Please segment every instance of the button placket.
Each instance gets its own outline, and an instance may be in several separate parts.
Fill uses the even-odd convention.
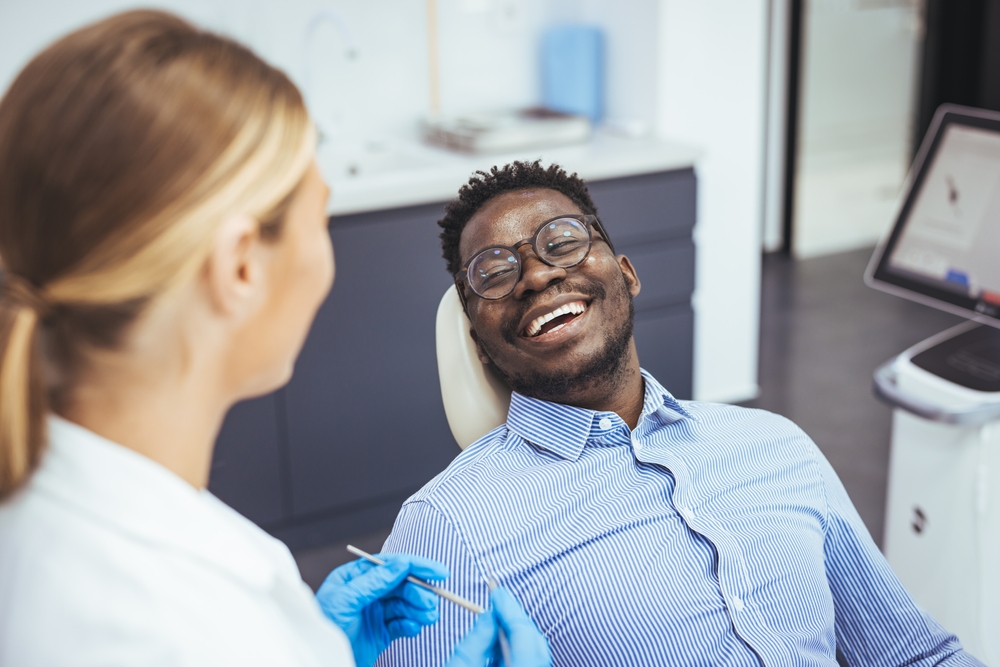
[[[703,535],[713,544],[719,559],[718,570],[718,585],[728,608],[735,614],[741,614],[746,610],[747,602],[742,596],[734,592],[733,588],[740,589],[739,583],[734,587],[725,583],[735,577],[726,577],[726,571],[730,569],[723,563],[734,560],[736,565],[735,581],[742,581],[744,590],[750,590],[751,586],[742,552],[735,537],[709,515],[702,515],[701,529],[694,527],[695,514],[688,506],[688,478],[685,466],[678,460],[671,463],[675,470],[676,485],[673,500],[675,509],[687,523],[690,529]]]
[[[746,564],[739,543],[731,533],[726,530],[710,517],[706,520],[714,527],[715,538],[709,538],[715,546],[718,556],[718,585],[735,624],[738,616],[746,622],[753,617],[748,607],[749,601],[746,596],[754,589],[746,572]]]

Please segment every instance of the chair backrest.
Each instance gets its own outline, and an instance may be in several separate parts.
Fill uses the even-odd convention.
[[[439,305],[436,318],[436,348],[440,383],[445,412],[453,435],[459,446],[463,449],[506,421],[512,392],[493,371],[479,360],[475,344],[470,334],[470,325],[454,285],[445,292]]]

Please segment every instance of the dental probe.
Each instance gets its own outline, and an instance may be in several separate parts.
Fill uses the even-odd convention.
[[[511,658],[511,651],[506,631],[498,624],[498,634],[501,651],[505,667],[509,667],[513,664]],[[497,588],[499,585],[491,573],[487,583],[491,591]]]
[[[411,575],[406,578],[407,581],[432,592],[445,599],[476,614],[482,614],[485,610],[475,603],[470,601],[447,590],[431,584]],[[347,551],[376,565],[386,565],[384,561],[352,545],[347,545]]]
[[[511,651],[507,634],[503,627],[498,622],[498,634],[501,651],[505,667],[511,667],[512,663],[511,656]],[[492,591],[500,586],[494,574],[491,561],[485,552],[482,554],[482,563],[486,571],[488,589]]]

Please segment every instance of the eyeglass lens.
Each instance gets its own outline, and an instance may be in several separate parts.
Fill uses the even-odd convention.
[[[534,244],[540,259],[550,265],[565,268],[575,266],[585,259],[591,248],[591,237],[585,224],[572,218],[562,218],[545,223],[536,234]],[[468,264],[468,279],[473,290],[482,297],[490,299],[501,298],[512,291],[520,276],[520,258],[518,253],[506,248],[488,248],[475,256]]]

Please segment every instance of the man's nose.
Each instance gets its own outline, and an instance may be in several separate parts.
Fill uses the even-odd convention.
[[[551,266],[540,260],[529,246],[523,246],[519,251],[522,270],[520,279],[514,288],[512,295],[515,299],[519,299],[531,292],[541,292],[554,282],[566,279],[567,272],[565,268]]]

